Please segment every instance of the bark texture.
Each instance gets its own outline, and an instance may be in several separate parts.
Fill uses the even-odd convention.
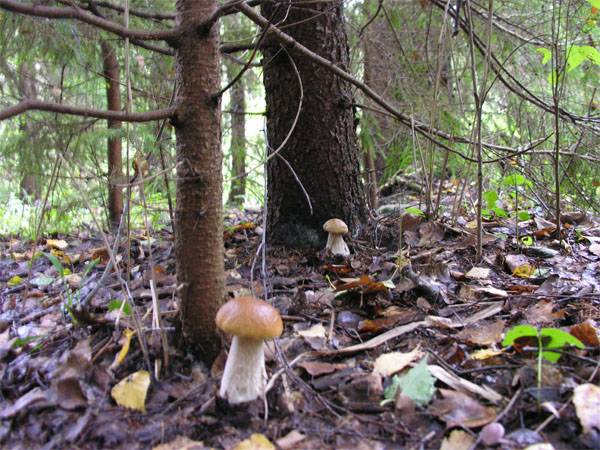
[[[216,313],[222,302],[224,282],[221,167],[222,159],[220,148],[220,103],[211,96],[219,90],[219,64],[218,25],[213,26],[207,35],[198,35],[193,29],[192,24],[199,23],[216,9],[216,1],[177,0],[178,24],[190,30],[183,35],[177,48],[176,62],[178,79],[177,112],[175,123],[177,143],[177,200],[175,218],[177,279],[182,285],[180,292],[182,304],[182,325],[186,348],[209,365],[220,351],[220,343],[215,324]]]
[[[245,174],[246,168],[245,162],[246,158],[245,121],[245,89],[243,79],[239,79],[231,88],[230,112],[231,124],[231,143],[230,147],[231,159],[231,172],[232,180],[228,200],[228,204],[235,206],[243,205],[245,196],[246,178]],[[228,69],[229,79],[232,79],[238,72],[229,65]]]
[[[108,137],[107,142],[108,180],[108,200],[109,220],[111,227],[118,227],[123,209],[122,189],[116,185],[122,181],[122,151],[121,138],[120,137]],[[111,45],[104,40],[101,44],[103,63],[103,73],[106,83],[107,106],[108,110],[115,111],[121,111],[120,86],[119,87],[120,75],[120,71],[115,52]],[[118,120],[108,119],[108,128],[116,130],[120,129],[122,125]]]
[[[286,145],[270,161],[268,167],[268,229],[271,243],[294,247],[324,247],[326,235],[321,228],[324,222],[333,217],[342,218],[353,232],[366,217],[366,205],[360,178],[359,157],[352,106],[352,97],[349,85],[328,71],[303,58],[294,58],[301,79],[304,95],[300,116]],[[262,10],[265,16],[276,23],[286,20],[281,26],[298,42],[344,69],[348,67],[348,48],[341,1],[337,0],[322,3],[304,2],[298,0],[291,3],[277,1],[265,3]],[[293,126],[300,98],[300,89],[298,79],[288,54],[274,40],[267,42],[264,51],[264,82],[266,94],[268,138],[271,152],[279,147]],[[305,194],[310,197],[313,210],[312,214]]]

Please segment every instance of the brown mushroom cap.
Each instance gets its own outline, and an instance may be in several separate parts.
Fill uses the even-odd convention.
[[[324,231],[334,234],[338,235],[342,235],[348,233],[348,228],[345,222],[341,220],[336,218],[332,218],[325,222],[323,226]]]
[[[280,336],[283,330],[283,325],[281,317],[277,309],[265,302],[250,296],[244,296],[235,298],[230,300],[221,307],[217,313],[216,318],[216,326],[226,333],[244,338],[260,340],[271,339]]]

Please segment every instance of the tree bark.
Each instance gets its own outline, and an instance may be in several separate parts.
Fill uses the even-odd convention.
[[[243,205],[245,196],[246,178],[245,174],[246,170],[245,159],[246,161],[245,118],[245,89],[243,79],[239,79],[231,88],[230,112],[231,128],[231,143],[230,147],[231,159],[231,172],[232,180],[228,200],[228,204],[232,206],[239,206]],[[237,73],[231,66],[233,64],[228,64],[229,79],[232,79]]]
[[[109,221],[112,228],[118,227],[123,209],[122,189],[117,186],[122,180],[122,148],[120,136],[107,137],[108,182],[108,199]],[[121,111],[120,86],[120,73],[119,66],[114,49],[108,42],[104,41],[101,44],[103,63],[103,73],[106,83],[107,106],[108,110],[115,111]],[[110,119],[108,121],[108,128],[112,130],[117,130],[121,129],[121,121]]]
[[[294,58],[302,83],[304,96],[300,115],[288,142],[270,161],[268,167],[268,232],[271,243],[294,247],[317,247],[325,245],[325,235],[321,227],[328,218],[337,217],[346,221],[351,230],[355,230],[366,216],[366,204],[360,179],[359,156],[352,107],[352,97],[349,85],[328,70],[304,58]],[[290,4],[278,1],[263,4],[263,14],[275,23],[285,20],[282,25],[287,33],[309,49],[344,69],[348,67],[348,49],[341,0],[319,3],[308,3],[297,0]],[[294,125],[300,97],[299,81],[289,55],[273,39],[266,43],[263,53],[265,58],[264,81],[266,95],[268,139],[271,152],[280,146]],[[307,197],[313,207],[311,213]]]
[[[213,13],[217,6],[215,0],[177,0],[178,24],[188,30],[182,35],[177,47],[176,62],[178,86],[175,124],[177,143],[177,200],[175,216],[175,244],[177,276],[180,284],[183,335],[186,342],[186,349],[210,365],[220,350],[220,342],[214,320],[218,309],[223,300],[224,284],[221,165],[222,159],[220,148],[220,101],[212,96],[220,89],[218,25],[213,25],[206,35],[199,35],[193,29],[193,24],[199,23]]]

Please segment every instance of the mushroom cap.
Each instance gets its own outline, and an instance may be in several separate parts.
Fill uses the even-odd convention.
[[[232,299],[225,303],[218,311],[215,319],[217,327],[226,333],[243,338],[262,340],[271,339],[280,336],[283,330],[283,325],[281,317],[278,310],[266,302],[250,296],[245,296]]]
[[[348,233],[348,228],[345,222],[341,220],[336,218],[332,218],[325,222],[323,226],[323,230],[329,233],[342,235]]]

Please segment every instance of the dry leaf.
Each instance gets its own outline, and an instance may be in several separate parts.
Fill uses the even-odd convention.
[[[478,350],[470,354],[470,359],[477,360],[485,360],[499,355],[505,352],[503,351],[505,350],[495,350],[490,348],[488,349],[484,349]]]
[[[320,323],[319,323],[305,330],[297,331],[298,335],[299,335],[306,338],[316,337],[320,337],[324,338],[326,335],[326,330],[322,324]]]
[[[470,449],[474,442],[474,438],[468,433],[464,431],[459,429],[455,429],[450,432],[449,436],[444,438],[441,444],[440,450],[466,450]]]
[[[552,313],[555,305],[552,301],[540,301],[529,308],[525,311],[525,316],[528,323],[533,325],[550,323],[559,318],[556,313]]]
[[[477,267],[473,267],[472,269],[468,271],[465,275],[466,278],[475,279],[486,279],[488,278],[490,273],[490,269],[489,268]]]
[[[536,270],[536,268],[530,264],[524,264],[518,266],[513,270],[512,275],[521,278],[531,278],[534,274]]]
[[[449,428],[457,426],[470,427],[481,427],[495,420],[496,416],[496,408],[484,406],[474,399],[461,392],[444,389],[439,389],[444,398],[435,400],[428,409],[434,415],[444,420]]]
[[[121,364],[124,360],[128,353],[130,347],[131,339],[135,334],[135,331],[129,329],[125,329],[122,335],[121,342],[122,346],[119,352],[115,357],[115,361],[111,364],[110,369],[113,370]]]
[[[574,390],[573,402],[575,406],[577,414],[585,434],[595,428],[600,431],[600,387],[587,383],[576,387]]]
[[[600,243],[592,243],[589,248],[589,252],[595,255],[596,256],[600,256]]]
[[[128,408],[145,412],[145,402],[148,389],[150,385],[150,374],[144,370],[140,370],[130,375],[122,380],[112,388],[111,395],[118,405]]]
[[[46,247],[50,249],[64,250],[68,247],[68,243],[64,240],[48,239],[46,241]]]
[[[173,440],[169,442],[153,447],[152,450],[208,450],[209,448],[204,446],[203,441],[194,441],[184,436],[178,436]]]
[[[598,336],[598,330],[588,321],[583,322],[574,326],[570,329],[570,334],[576,337],[586,345],[591,346],[600,346],[600,342]]]
[[[281,438],[276,441],[278,447],[279,447],[283,450],[293,449],[302,441],[307,437],[296,430],[292,430],[285,436]]]
[[[238,443],[232,450],[276,450],[276,447],[262,434],[254,433],[249,438]]]
[[[422,353],[418,347],[407,353],[393,352],[380,355],[375,361],[373,370],[373,374],[378,374],[384,377],[388,377],[400,371],[413,361],[422,357]]]
[[[488,322],[480,322],[467,327],[457,334],[458,338],[472,345],[481,346],[489,346],[501,341],[505,325],[504,320],[498,320],[492,323]]]
[[[344,369],[350,367],[346,364],[340,363],[336,364],[324,362],[312,361],[305,361],[298,363],[298,366],[304,369],[309,375],[314,376],[318,376],[335,372],[335,371]]]

